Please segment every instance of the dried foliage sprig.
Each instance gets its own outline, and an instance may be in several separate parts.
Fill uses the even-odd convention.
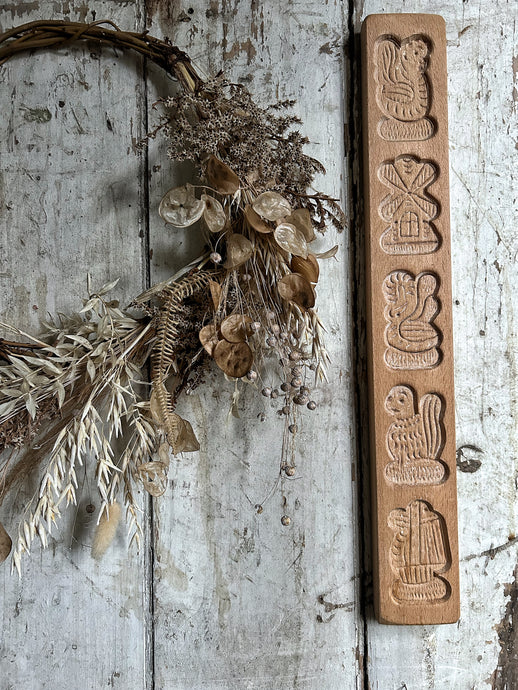
[[[346,221],[337,200],[311,189],[315,174],[325,172],[322,165],[302,150],[307,141],[295,127],[300,120],[286,111],[294,104],[289,100],[264,109],[256,104],[245,87],[227,82],[222,76],[203,82],[182,50],[145,34],[122,32],[110,22],[88,24],[42,21],[20,26],[0,36],[0,64],[21,51],[57,46],[80,38],[136,50],[163,67],[179,81],[182,93],[162,100],[165,115],[152,135],[166,134],[172,160],[191,160],[199,167],[200,183],[171,188],[161,200],[159,212],[165,222],[179,229],[201,224],[205,230],[206,245],[200,258],[171,279],[148,289],[125,310],[107,297],[117,281],[89,293],[80,312],[43,324],[46,332],[37,339],[6,323],[0,326],[15,334],[16,340],[0,340],[0,450],[6,450],[0,463],[0,503],[15,484],[32,472],[40,472],[40,489],[24,509],[13,554],[13,565],[20,573],[22,553],[29,553],[36,536],[44,545],[64,506],[77,504],[78,469],[93,464],[101,505],[92,555],[99,559],[113,538],[123,501],[132,540],[138,543],[142,533],[135,493],[141,486],[154,497],[165,492],[170,455],[200,449],[193,426],[175,411],[180,396],[197,388],[212,361],[235,383],[231,412],[236,413],[240,382],[250,385],[267,399],[278,400],[278,414],[285,419],[280,470],[290,477],[295,473],[286,452],[299,408],[315,409],[310,380],[325,380],[329,357],[324,342],[325,329],[315,309],[320,259],[334,257],[337,247],[319,255],[310,250],[316,231],[323,233],[330,222],[341,231]],[[0,524],[0,561],[7,557],[11,541]],[[148,365],[151,373],[151,386],[144,384]]]

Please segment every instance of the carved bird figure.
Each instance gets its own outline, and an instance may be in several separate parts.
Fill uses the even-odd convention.
[[[432,484],[441,482],[445,474],[445,467],[438,459],[442,444],[441,421],[441,400],[436,394],[430,393],[423,395],[419,404],[419,412],[415,412],[415,396],[413,390],[406,386],[395,386],[390,391],[385,402],[385,410],[396,419],[389,427],[386,438],[387,448],[392,460],[385,468],[385,475],[389,480],[399,484]]]
[[[378,84],[377,95],[378,104],[382,111],[389,117],[408,122],[417,120],[422,118],[427,114],[429,105],[429,93],[427,81],[424,75],[427,66],[428,48],[423,39],[415,38],[404,42],[400,47],[394,39],[384,39],[377,44],[376,53],[376,79]]]
[[[387,305],[385,309],[385,316],[388,322],[386,333],[386,339],[388,344],[397,350],[404,352],[424,352],[438,345],[439,341],[439,335],[437,331],[431,324],[438,310],[438,303],[434,296],[437,288],[437,279],[431,274],[422,274],[414,279],[409,273],[402,271],[395,271],[388,275],[383,284],[383,290]]]

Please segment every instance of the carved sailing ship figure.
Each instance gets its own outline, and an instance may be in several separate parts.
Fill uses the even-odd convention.
[[[435,125],[427,116],[430,106],[430,91],[428,81],[425,73],[428,65],[429,48],[424,36],[411,36],[400,42],[393,37],[384,37],[376,43],[374,54],[375,71],[374,76],[377,84],[376,95],[377,104],[386,117],[380,120],[377,133],[384,139],[390,141],[420,141],[429,139],[434,133]]]
[[[426,193],[426,188],[434,182],[437,176],[436,168],[430,163],[408,155],[401,155],[394,160],[382,164],[378,170],[378,178],[391,192],[383,199],[379,207],[379,216],[390,224],[383,233],[380,240],[383,250],[390,254],[421,254],[434,252],[438,249],[440,242],[439,236],[431,222],[439,214],[439,205],[436,199]]]
[[[394,533],[389,555],[391,568],[397,577],[391,588],[392,595],[397,602],[407,604],[436,603],[446,600],[450,594],[451,589],[447,581],[437,574],[448,570],[451,563],[447,534],[443,519],[423,500],[414,500],[404,509],[391,510],[388,519],[388,525]]]
[[[384,472],[386,479],[396,484],[413,485],[428,485],[441,483],[445,477],[446,466],[438,459],[442,445],[441,419],[442,413],[441,399],[433,393],[423,395],[419,404],[419,412],[415,413],[415,395],[413,390],[407,386],[395,386],[390,391],[385,401],[385,410],[396,419],[389,427],[386,438],[388,452],[392,460],[385,467]]]
[[[384,312],[387,323],[385,338],[387,346],[384,356],[386,364],[393,369],[428,369],[436,366],[440,357],[438,347],[440,340],[439,331],[431,324],[438,311],[438,302],[435,296],[438,285],[437,278],[429,273],[423,273],[414,278],[410,273],[403,271],[394,271],[385,278],[382,286],[386,304]]]

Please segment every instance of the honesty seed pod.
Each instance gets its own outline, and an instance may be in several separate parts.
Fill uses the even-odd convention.
[[[309,253],[306,259],[305,258],[293,255],[291,262],[291,270],[295,273],[297,273],[303,276],[311,283],[317,284],[319,276],[319,265],[315,255]]]
[[[6,560],[11,550],[12,544],[11,539],[0,521],[0,563]]]
[[[249,203],[245,208],[244,213],[246,219],[251,228],[257,232],[264,234],[271,233],[273,232],[273,227],[267,224],[259,215],[253,208]]]
[[[240,181],[238,177],[231,168],[216,157],[212,155],[207,159],[205,174],[209,185],[222,194],[228,195],[232,195],[240,189]]]
[[[250,369],[253,362],[253,352],[245,342],[231,343],[225,340],[220,340],[215,347],[213,351],[213,356],[216,363],[221,370],[230,377],[239,378],[245,376]]]
[[[210,232],[215,233],[222,231],[226,225],[227,217],[222,205],[216,198],[203,194],[200,199],[205,202],[205,208],[203,212],[203,218]]]
[[[308,249],[306,240],[302,233],[293,225],[283,222],[277,226],[274,232],[275,240],[279,246],[287,252],[295,256],[306,258],[308,254]]]
[[[226,244],[227,254],[227,258],[224,264],[224,268],[231,269],[236,268],[244,263],[252,256],[253,250],[252,244],[249,239],[240,234],[235,233],[229,237]]]
[[[313,307],[315,303],[315,293],[308,280],[300,274],[292,273],[283,277],[278,283],[278,292],[282,299],[293,302],[304,309],[308,309]]]
[[[220,339],[218,335],[216,324],[212,323],[205,326],[200,330],[199,334],[199,338],[201,343],[210,356],[212,356],[214,348]]]
[[[263,218],[270,221],[275,221],[285,217],[291,213],[291,206],[289,202],[277,192],[268,191],[261,194],[253,201],[252,206],[255,211]]]
[[[190,226],[200,219],[205,209],[205,201],[196,199],[193,186],[188,184],[183,186],[170,189],[163,197],[159,206],[159,214],[164,221],[176,227],[182,228]]]
[[[221,325],[221,335],[228,341],[233,343],[240,342],[244,342],[253,332],[251,328],[252,320],[249,316],[242,314],[232,314],[223,321]]]
[[[284,218],[284,222],[294,225],[304,236],[308,243],[312,242],[315,238],[315,235],[310,213],[308,209],[304,208],[300,208],[292,212],[292,214]]]

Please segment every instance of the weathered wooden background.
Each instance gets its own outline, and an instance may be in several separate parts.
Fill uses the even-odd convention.
[[[191,397],[189,415],[202,432],[202,451],[173,464],[167,494],[151,506],[143,497],[147,541],[140,555],[127,556],[124,529],[100,566],[88,554],[94,523],[84,509],[94,494],[85,480],[78,510],[46,552],[34,551],[19,582],[5,563],[0,572],[0,688],[21,690],[116,687],[125,690],[247,688],[256,690],[370,688],[385,690],[518,688],[518,553],[516,488],[518,484],[517,213],[516,165],[518,92],[517,5],[515,0],[355,1],[191,0],[14,0],[0,3],[0,29],[38,18],[67,18],[84,21],[107,18],[132,31],[146,28],[186,49],[205,74],[223,69],[234,79],[246,83],[261,103],[294,97],[314,154],[329,170],[319,186],[342,199],[351,219],[350,232],[319,241],[322,249],[340,241],[339,262],[327,262],[319,293],[320,313],[328,324],[333,366],[330,386],[319,393],[319,408],[297,440],[297,477],[274,491],[260,516],[252,508],[270,492],[277,472],[281,424],[273,414],[261,425],[255,399],[245,399],[240,420],[226,421],[231,389],[215,373],[204,392]],[[369,582],[368,519],[364,399],[360,191],[358,187],[358,30],[366,14],[397,11],[442,13],[448,30],[450,147],[462,617],[457,625],[434,627],[381,627],[372,618]],[[87,270],[97,285],[121,275],[121,299],[168,275],[195,252],[196,238],[167,230],[155,211],[160,197],[182,175],[166,160],[164,141],[156,141],[148,152],[138,153],[134,145],[156,120],[153,101],[170,93],[174,84],[136,57],[81,45],[11,61],[0,69],[0,317],[35,331],[44,313],[75,309],[86,290]],[[9,526],[26,497],[20,494],[2,508],[0,519]],[[290,528],[279,524],[284,511],[293,517]]]

